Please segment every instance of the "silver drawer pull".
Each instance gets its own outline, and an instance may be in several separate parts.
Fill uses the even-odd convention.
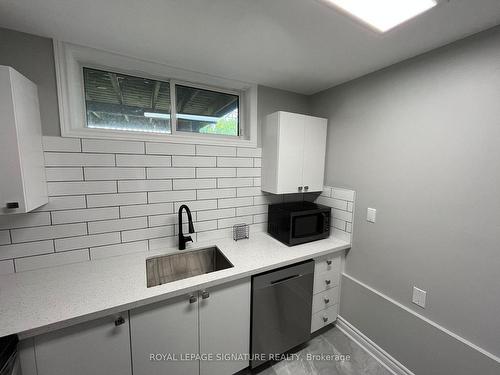
[[[299,186],[298,189],[298,191],[302,191],[303,187],[301,186]]]
[[[189,298],[189,303],[192,304],[196,302],[197,302],[197,298],[193,295],[190,295]]]
[[[117,318],[114,322],[115,326],[119,326],[125,323],[125,319],[121,316]]]
[[[330,279],[326,279],[325,282],[326,285],[330,285],[331,284],[331,280]]]
[[[324,303],[327,304],[330,302],[330,299],[326,297],[324,299]]]
[[[203,299],[208,299],[210,296],[209,292],[205,290],[204,289],[201,293],[202,300]]]
[[[332,260],[326,260],[327,265],[331,265],[332,264]]]
[[[323,316],[323,322],[327,323],[326,322],[328,321],[328,317],[327,316]]]

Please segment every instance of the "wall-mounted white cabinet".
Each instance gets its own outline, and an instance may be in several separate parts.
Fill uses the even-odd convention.
[[[0,168],[0,214],[21,213],[29,212],[48,202],[42,143],[41,122],[40,117],[37,86],[25,77],[10,67],[0,66]]]
[[[264,126],[262,136],[262,190],[270,193],[277,194],[323,191],[326,146],[327,124],[327,119],[280,111],[267,116]]]

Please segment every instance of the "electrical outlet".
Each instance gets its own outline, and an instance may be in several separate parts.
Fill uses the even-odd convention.
[[[413,291],[412,302],[417,305],[423,308],[425,308],[426,304],[426,294],[427,292],[414,286],[413,289]]]
[[[377,210],[373,208],[367,208],[367,220],[368,222],[375,223],[376,221],[376,214]]]

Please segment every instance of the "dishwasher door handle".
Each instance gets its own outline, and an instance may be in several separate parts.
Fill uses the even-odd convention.
[[[303,276],[301,274],[298,274],[289,276],[279,279],[275,280],[270,282],[270,285],[274,285],[287,281]]]

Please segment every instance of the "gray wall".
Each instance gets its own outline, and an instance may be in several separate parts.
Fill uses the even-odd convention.
[[[500,27],[475,36],[316,95],[312,99],[313,114],[329,118],[326,184],[333,186],[345,186],[357,191],[354,241],[346,263],[346,272],[370,286],[496,355],[500,357],[500,276],[500,47]],[[380,314],[368,291],[358,292],[353,300],[353,288],[344,288],[340,314],[412,368],[418,369],[418,374],[467,374],[451,363],[448,371],[434,372],[432,355],[442,350],[443,341],[436,340],[413,319],[394,320],[397,307],[384,307]],[[410,302],[413,284],[428,291],[427,308],[423,310]],[[365,220],[367,206],[378,209],[377,224],[371,224]],[[476,373],[491,373],[486,362],[476,364]],[[412,345],[413,336],[418,336],[418,345]]]
[[[59,116],[57,98],[56,82],[53,51],[52,40],[50,39],[6,29],[0,27],[0,65],[4,65],[11,66],[38,85],[42,127],[43,134],[46,135],[56,136],[60,135]]]
[[[258,91],[258,145],[261,146],[261,130],[264,125],[264,120],[267,115],[277,111],[286,111],[304,114],[310,114],[310,104],[308,96],[263,86],[259,86]]]

